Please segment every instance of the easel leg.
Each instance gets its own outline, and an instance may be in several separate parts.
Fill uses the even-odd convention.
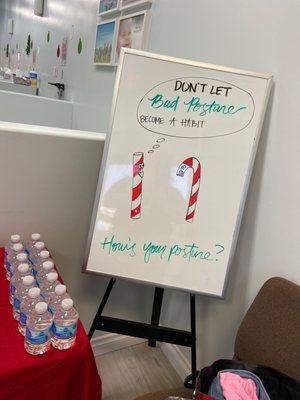
[[[196,366],[196,317],[195,298],[195,294],[191,294],[190,297],[190,307],[191,329],[192,340],[191,349],[191,374],[187,376],[184,382],[185,387],[194,389],[196,385],[196,381],[198,373]]]
[[[111,278],[108,285],[104,295],[100,304],[97,312],[94,319],[91,327],[88,333],[89,340],[90,339],[91,339],[93,335],[96,328],[96,324],[97,318],[101,316],[105,306],[107,302],[112,289],[117,279]]]
[[[158,326],[160,318],[162,303],[164,291],[164,289],[162,288],[155,287],[155,291],[153,305],[151,320],[151,325],[153,325]],[[147,344],[151,347],[156,347],[156,341],[150,339]]]

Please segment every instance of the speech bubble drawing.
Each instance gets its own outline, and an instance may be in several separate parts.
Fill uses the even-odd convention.
[[[170,80],[160,83],[148,91],[140,101],[137,110],[137,119],[140,125],[145,129],[151,132],[166,136],[189,139],[211,138],[221,136],[225,136],[240,132],[246,128],[251,122],[253,118],[255,110],[255,106],[253,98],[250,93],[239,87],[228,82],[200,77],[184,77]]]
[[[151,148],[148,152],[150,154],[154,153],[154,150],[159,149],[161,147],[161,143],[165,142],[167,140],[164,138],[158,138],[160,139],[156,140],[156,144],[157,142],[158,144],[152,146],[152,150]]]

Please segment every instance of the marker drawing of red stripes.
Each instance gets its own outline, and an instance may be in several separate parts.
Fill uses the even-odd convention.
[[[193,170],[193,176],[191,189],[188,207],[186,215],[186,221],[191,223],[193,221],[197,203],[199,192],[201,177],[201,165],[198,159],[194,157],[189,157],[182,162],[178,168],[176,175],[182,177],[184,177],[186,171],[190,168]]]
[[[131,209],[130,217],[133,219],[137,219],[141,218],[142,195],[144,170],[144,153],[140,152],[135,152],[133,155],[133,165],[132,186]]]

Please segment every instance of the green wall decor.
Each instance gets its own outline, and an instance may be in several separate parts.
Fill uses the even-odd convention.
[[[82,40],[83,39],[79,38],[78,46],[77,51],[78,49],[78,54],[81,54],[83,46]]]
[[[47,41],[49,44],[50,40],[50,31],[48,31],[47,36]]]
[[[31,47],[31,39],[30,35],[28,35],[27,40],[26,50],[25,50],[27,55],[30,55]]]

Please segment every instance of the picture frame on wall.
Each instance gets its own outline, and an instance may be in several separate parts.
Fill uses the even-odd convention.
[[[96,37],[94,55],[94,65],[114,65],[115,55],[115,51],[116,33],[118,29],[118,19],[109,19],[111,20],[106,20],[98,24],[97,25]]]
[[[116,12],[119,11],[120,7],[120,1],[122,0],[100,0],[99,2],[98,15],[102,17],[104,17],[111,14]]]
[[[120,0],[120,6],[121,10],[125,10],[142,5],[149,4],[151,4],[153,0]]]
[[[149,13],[145,10],[135,13],[129,14],[119,18],[118,28],[116,36],[115,65],[118,65],[121,49],[123,47],[128,48],[132,48],[138,50],[142,50],[146,47]]]

